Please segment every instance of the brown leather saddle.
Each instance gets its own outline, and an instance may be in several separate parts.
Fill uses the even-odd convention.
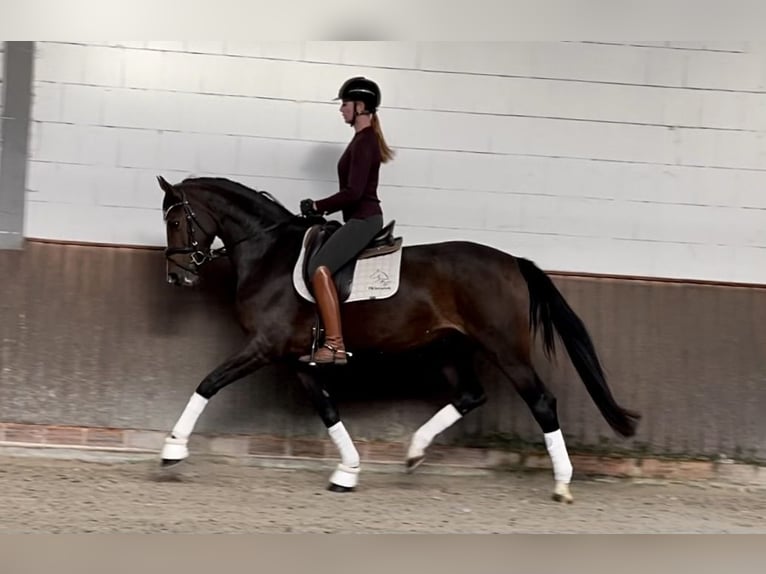
[[[372,240],[353,258],[333,275],[334,282],[338,293],[339,302],[345,301],[351,294],[355,268],[358,260],[385,255],[401,249],[402,243],[402,237],[395,237],[393,232],[396,220],[392,220],[380,230]],[[305,251],[302,269],[302,276],[309,293],[314,296],[311,280],[307,273],[313,257],[332,235],[336,231],[341,227],[341,222],[332,220],[325,223],[312,226],[309,230],[304,241]]]

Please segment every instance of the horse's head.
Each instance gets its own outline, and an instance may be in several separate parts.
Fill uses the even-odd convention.
[[[193,197],[178,186],[173,186],[159,175],[158,181],[165,194],[163,202],[163,217],[166,223],[167,247],[165,251],[166,261],[167,280],[170,284],[193,287],[199,282],[199,267],[212,257],[211,246],[217,234],[217,225],[207,211],[194,206]]]

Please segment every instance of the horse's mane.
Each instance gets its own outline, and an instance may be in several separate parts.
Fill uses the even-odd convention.
[[[295,214],[287,208],[270,193],[264,190],[257,190],[244,185],[244,184],[222,177],[191,177],[183,180],[177,186],[190,187],[201,187],[215,191],[221,191],[230,197],[239,197],[251,201],[265,200],[264,207],[269,211],[278,210],[283,217],[295,217]]]

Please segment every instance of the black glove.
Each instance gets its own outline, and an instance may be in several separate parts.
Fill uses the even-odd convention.
[[[314,204],[313,200],[309,199],[305,199],[300,202],[300,208],[302,216],[312,216],[319,215],[319,212],[314,208]]]

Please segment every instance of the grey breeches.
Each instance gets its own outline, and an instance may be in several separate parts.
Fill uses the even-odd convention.
[[[308,270],[309,277],[313,277],[314,273],[319,266],[327,266],[331,273],[335,273],[362,250],[383,227],[383,217],[378,214],[365,219],[351,219],[340,227],[321,248],[313,259]]]

